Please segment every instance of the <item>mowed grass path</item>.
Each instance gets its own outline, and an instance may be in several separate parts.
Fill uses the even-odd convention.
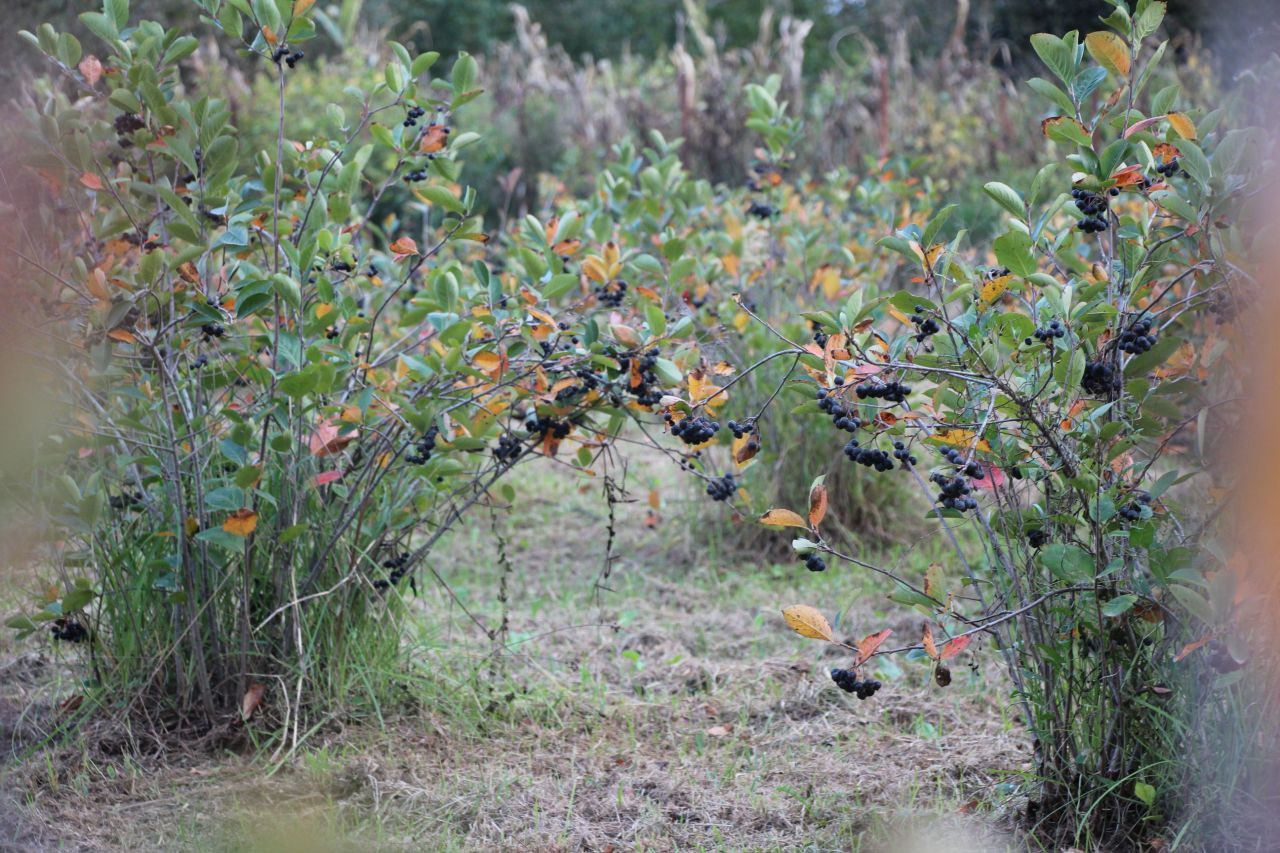
[[[707,523],[706,500],[667,465],[633,466],[627,484],[632,502],[615,504],[615,559],[604,579],[608,509],[600,484],[539,460],[509,509],[477,510],[462,529],[445,539],[432,563],[453,592],[419,574],[399,700],[373,707],[362,720],[333,720],[277,765],[249,757],[176,754],[140,761],[58,751],[11,768],[13,800],[3,816],[18,836],[71,849],[222,850],[993,850],[1011,843],[997,832],[1017,803],[1004,795],[1029,755],[993,652],[979,646],[955,663],[952,687],[936,688],[923,664],[885,662],[877,673],[886,686],[865,703],[836,689],[825,671],[849,663],[833,648],[795,636],[782,623],[780,607],[799,602],[820,607],[846,641],[888,626],[903,640],[917,637],[921,617],[886,600],[887,587],[848,565],[810,574],[798,561],[778,563],[734,548],[735,522]],[[930,561],[949,563],[940,536],[883,556],[883,561],[918,576]],[[509,636],[503,648],[490,641],[463,608],[490,627],[501,623],[504,572]],[[649,523],[651,489],[661,497],[656,526]]]

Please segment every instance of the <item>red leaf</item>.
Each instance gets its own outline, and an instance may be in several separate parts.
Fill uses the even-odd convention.
[[[82,185],[94,191],[100,191],[104,189],[104,185],[101,179],[97,174],[90,172],[85,172],[80,176],[79,180]]]
[[[881,631],[868,635],[858,642],[857,646],[858,652],[857,665],[861,665],[871,658],[882,644],[892,633],[891,629],[883,629]]]
[[[312,486],[315,488],[320,488],[339,479],[343,476],[343,472],[339,470],[331,470],[316,475],[312,480]]]
[[[972,479],[971,482],[974,487],[980,489],[993,491],[1005,482],[1005,476],[1003,471],[998,467],[986,461],[979,461],[985,472],[984,477],[980,479]]]
[[[406,236],[398,239],[389,246],[389,250],[395,255],[397,260],[410,256],[420,254],[415,241],[411,238]]]
[[[972,639],[972,635],[963,635],[954,638],[947,642],[942,649],[939,656],[939,660],[947,660],[963,652],[968,646]]]

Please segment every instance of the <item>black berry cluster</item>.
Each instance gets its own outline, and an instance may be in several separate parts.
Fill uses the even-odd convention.
[[[376,589],[383,590],[398,584],[408,570],[409,555],[405,553],[399,553],[381,563],[383,567],[390,570],[386,579],[376,579],[372,584]]]
[[[439,431],[437,426],[433,425],[413,444],[413,449],[406,457],[406,461],[414,465],[425,464],[431,457],[436,445],[436,441]]]
[[[698,445],[711,440],[720,428],[720,424],[704,416],[694,416],[685,418],[671,425],[671,435],[681,439],[686,445]]]
[[[1138,491],[1133,494],[1134,499],[1121,508],[1118,513],[1122,519],[1131,522],[1139,521],[1142,517],[1142,507],[1149,506],[1152,500],[1150,494],[1144,491]]]
[[[752,201],[747,211],[748,215],[753,216],[762,220],[772,218],[777,212],[773,206],[756,201]]]
[[[978,505],[976,499],[970,495],[971,488],[966,478],[959,476],[949,476],[935,472],[929,477],[939,488],[939,493],[936,498],[937,503],[944,508],[956,510],[962,512],[972,509],[976,509]]]
[[[717,478],[712,478],[707,485],[706,492],[713,500],[719,502],[728,500],[735,494],[737,487],[734,475],[731,472],[721,477]]]
[[[639,358],[637,367],[641,377],[641,383],[636,387],[628,389],[635,397],[639,404],[651,407],[658,404],[663,396],[659,387],[656,369],[659,352],[658,348],[653,348],[641,354],[632,353],[618,357],[623,377],[629,377],[631,370],[631,358]]]
[[[90,635],[88,631],[77,619],[57,619],[50,627],[51,636],[56,640],[72,643],[82,643],[88,641]]]
[[[210,323],[201,326],[201,330],[202,334],[206,340],[213,338],[222,338],[225,334],[225,329],[220,323]]]
[[[133,143],[129,138],[130,134],[145,127],[145,122],[140,115],[133,113],[123,113],[114,119],[114,128],[117,134],[117,143],[123,148],[131,147]]]
[[[619,307],[622,303],[628,289],[627,282],[619,279],[605,284],[597,285],[594,289],[595,294],[602,305],[609,307]]]
[[[1134,354],[1141,354],[1147,352],[1157,342],[1157,336],[1152,333],[1152,318],[1144,316],[1130,324],[1120,335],[1118,339],[1118,348],[1123,352]]]
[[[755,427],[755,418],[748,418],[741,422],[733,420],[728,421],[727,426],[733,434],[735,439],[740,439],[745,435],[753,431]]]
[[[1109,207],[1109,197],[1118,195],[1118,189],[1114,188],[1106,193],[1092,192],[1078,188],[1073,188],[1071,194],[1078,209],[1085,215],[1077,224],[1077,228],[1086,233],[1096,233],[1106,230],[1107,222],[1105,218],[1098,215],[1104,213]]]
[[[871,698],[882,686],[881,682],[874,680],[861,681],[857,678],[856,671],[834,668],[830,671],[832,679],[839,688],[845,692],[855,693],[860,700]]]
[[[804,558],[804,564],[807,569],[812,572],[819,572],[824,571],[827,567],[825,560],[818,553],[811,553]]]
[[[874,448],[862,448],[857,439],[851,439],[843,448],[845,455],[852,461],[867,467],[873,468],[879,472],[886,472],[894,469],[894,464],[887,451]]]
[[[1179,171],[1178,157],[1174,157],[1169,160],[1155,167],[1155,171],[1161,175],[1167,178],[1175,176]]]
[[[984,469],[977,461],[971,460],[966,462],[964,454],[959,449],[952,447],[945,447],[939,453],[949,462],[957,466],[961,466],[966,477],[974,479],[982,479],[985,475]]]
[[[1049,542],[1049,534],[1044,528],[1033,528],[1027,532],[1027,540],[1029,545],[1033,548],[1040,548]]]
[[[494,449],[494,455],[499,463],[513,463],[521,456],[525,449],[523,444],[511,434],[505,434],[500,437],[497,445]]]
[[[910,319],[917,328],[915,339],[918,343],[923,341],[928,337],[938,333],[940,331],[940,327],[936,321],[931,317],[924,317],[924,306],[916,305],[914,314],[910,315]]]
[[[876,399],[883,399],[896,403],[904,402],[911,391],[911,387],[895,381],[879,384],[866,383],[856,386],[855,393],[859,399],[871,398]]]
[[[810,321],[810,325],[813,327],[812,338],[817,346],[825,348],[829,335],[823,330]]]
[[[411,127],[416,126],[418,119],[425,115],[425,108],[415,105],[408,110],[403,125],[405,127]]]
[[[304,58],[305,54],[300,50],[290,52],[286,46],[280,45],[275,50],[272,55],[272,61],[278,65],[282,60],[286,62],[287,66],[292,69],[296,66],[297,62]]]
[[[408,172],[404,176],[404,182],[420,182],[426,180],[428,177],[428,172],[425,168]]]
[[[1113,365],[1100,360],[1087,362],[1082,377],[1081,386],[1087,393],[1099,396],[1111,396],[1119,391],[1122,381],[1119,371]]]
[[[549,434],[556,439],[563,439],[568,436],[572,428],[572,424],[568,421],[559,421],[549,417],[531,416],[526,422],[526,429],[540,437],[544,437]]]
[[[900,461],[903,467],[906,468],[917,464],[918,460],[905,445],[903,441],[895,441],[893,456]]]
[[[1047,343],[1051,344],[1053,340],[1065,337],[1066,331],[1059,320],[1055,319],[1050,322],[1048,326],[1037,328],[1033,333],[1034,338],[1041,343]],[[1024,343],[1031,344],[1031,338],[1027,338]]]
[[[831,416],[836,428],[844,431],[853,432],[861,426],[861,420],[853,415],[853,410],[836,397],[832,395],[825,389],[819,388],[817,392],[817,397],[820,409]]]

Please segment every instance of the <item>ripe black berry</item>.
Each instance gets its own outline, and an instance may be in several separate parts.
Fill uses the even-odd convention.
[[[813,572],[818,572],[825,571],[827,566],[824,559],[819,554],[810,554],[805,559],[805,565],[807,569]]]
[[[1118,393],[1122,384],[1121,374],[1109,363],[1100,360],[1087,362],[1081,380],[1081,386],[1087,393],[1098,396],[1110,397]]]
[[[1066,333],[1066,329],[1062,326],[1060,321],[1056,319],[1050,322],[1048,326],[1036,329],[1033,334],[1036,339],[1043,343],[1048,343],[1052,345],[1054,339],[1065,337]],[[1029,337],[1025,343],[1030,343]]]
[[[704,416],[685,417],[671,426],[671,434],[679,438],[687,445],[698,445],[710,440],[720,428],[720,424]]]
[[[706,491],[709,496],[715,501],[727,501],[735,494],[737,487],[734,475],[731,472],[721,477],[712,479],[708,484]]]
[[[415,465],[425,464],[431,458],[431,454],[435,447],[438,434],[438,427],[432,425],[416,442],[411,452],[406,455],[406,461]]]
[[[910,386],[905,385],[897,381],[876,384],[871,382],[860,384],[855,388],[855,392],[859,399],[871,398],[876,399],[883,399],[897,403],[904,402],[912,390]]]
[[[1157,336],[1152,333],[1152,318],[1144,316],[1132,322],[1119,336],[1117,345],[1121,351],[1135,355],[1148,352],[1157,340]]]
[[[1034,528],[1028,531],[1027,536],[1028,544],[1033,548],[1040,548],[1049,542],[1049,535],[1047,531],[1042,528]]]
[[[881,682],[874,680],[861,681],[857,679],[856,672],[838,668],[833,668],[830,672],[831,678],[838,687],[845,692],[855,693],[860,700],[864,700],[874,695],[882,686]]]

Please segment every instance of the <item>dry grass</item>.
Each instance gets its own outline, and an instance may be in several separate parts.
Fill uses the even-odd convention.
[[[331,723],[276,768],[259,759],[176,752],[129,757],[73,745],[10,759],[5,786],[13,795],[0,811],[0,826],[13,849],[150,850],[744,850],[1000,850],[1009,843],[993,830],[1013,808],[996,787],[1026,764],[1027,753],[1005,703],[1002,677],[981,652],[947,691],[928,684],[922,666],[884,671],[885,689],[865,703],[837,691],[823,672],[841,659],[785,631],[778,607],[803,600],[821,606],[845,635],[886,626],[913,633],[917,619],[888,602],[866,579],[842,568],[815,577],[796,565],[761,565],[670,520],[693,512],[667,470],[654,466],[628,484],[640,499],[657,487],[665,497],[658,530],[645,528],[646,501],[618,505],[616,560],[605,591],[594,588],[603,564],[606,506],[595,485],[583,494],[576,480],[548,471],[499,520],[511,567],[508,649],[501,656],[441,587],[418,588],[403,707],[383,709],[382,723]],[[497,625],[499,564],[492,533],[481,514],[448,542],[436,565],[461,603],[481,619]],[[5,677],[6,716],[52,707],[47,656],[26,654],[9,665],[26,667],[26,683]],[[928,563],[932,542],[891,557],[908,566]]]

